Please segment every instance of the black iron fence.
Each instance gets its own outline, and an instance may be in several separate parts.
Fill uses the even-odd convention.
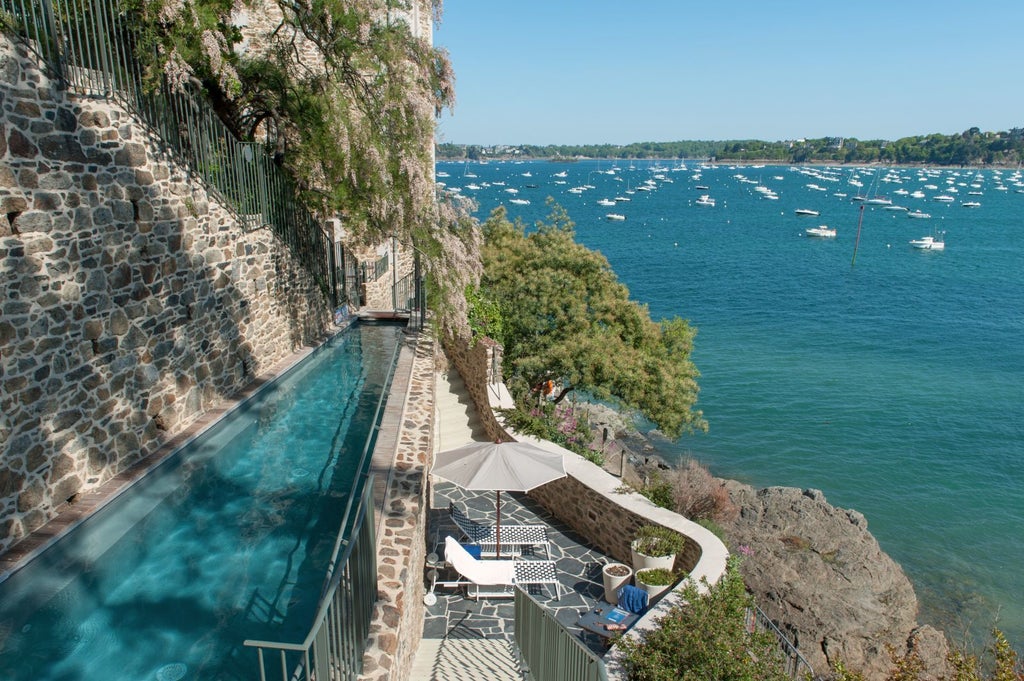
[[[140,64],[137,23],[120,0],[0,0],[0,23],[5,31],[18,37],[41,59],[52,76],[64,87],[80,94],[111,99],[132,112],[162,141],[167,148],[205,183],[208,189],[250,229],[268,226],[316,281],[333,308],[338,305],[331,238],[298,199],[290,178],[275,164],[263,145],[240,141],[218,117],[207,100],[186,85],[184,89],[171,88],[164,78],[157,85],[147,84]]]

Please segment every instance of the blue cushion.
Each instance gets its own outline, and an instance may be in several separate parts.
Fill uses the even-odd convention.
[[[619,606],[635,614],[641,614],[646,610],[648,603],[648,595],[646,591],[637,587],[630,585],[625,585],[618,590],[617,594]]]
[[[479,560],[481,557],[481,546],[477,545],[462,544],[462,547],[475,559]]]

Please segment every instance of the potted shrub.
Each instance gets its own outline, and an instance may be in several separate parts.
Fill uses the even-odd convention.
[[[651,603],[672,586],[676,580],[676,575],[671,570],[662,568],[644,568],[636,571],[636,585],[648,593],[649,602]]]
[[[624,585],[629,583],[633,573],[632,569],[627,565],[620,563],[610,563],[603,566],[602,570],[604,589],[604,597],[607,602],[613,605],[618,605],[617,591]]]
[[[646,525],[639,528],[636,537],[631,545],[633,567],[635,571],[646,568],[659,568],[670,570],[674,567],[676,555],[681,551],[684,545],[684,539],[679,533],[657,525]]]

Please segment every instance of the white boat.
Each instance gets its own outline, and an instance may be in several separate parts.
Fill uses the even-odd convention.
[[[510,199],[510,203],[518,205],[529,205],[530,201],[526,199],[514,198]]]
[[[799,216],[818,216],[821,214],[817,211],[810,209],[796,209],[795,214]]]
[[[699,197],[695,202],[696,205],[711,207],[715,207],[716,203],[715,200],[708,195],[704,194]]]
[[[597,201],[598,205],[605,206],[612,206],[616,204],[616,200],[605,199],[601,199]]]
[[[942,236],[926,236],[919,239],[909,241],[909,244],[914,248],[924,250],[944,250],[944,241]]]
[[[884,197],[874,197],[872,198],[867,198],[864,202],[869,205],[880,205],[887,206],[892,204],[892,200]]]
[[[941,195],[934,196],[934,200],[940,202],[944,202],[949,203],[955,201],[955,198],[946,194]]]
[[[907,216],[908,218],[923,219],[927,219],[932,218],[930,214],[923,212],[919,210],[914,210],[916,211],[908,212]]]
[[[837,236],[837,232],[835,228],[831,228],[826,225],[819,225],[821,226],[805,229],[805,235],[809,237],[828,238],[834,238]]]
[[[908,211],[908,208],[894,204],[885,206],[884,210],[893,211],[895,212]]]
[[[981,203],[976,201],[967,201],[961,203],[962,207],[969,208],[976,208],[981,206]]]
[[[608,220],[617,221],[623,221],[626,219],[624,215],[615,213],[610,213],[605,216]]]
[[[616,196],[614,200],[616,201],[614,202],[627,202],[631,201],[631,197],[621,196]]]

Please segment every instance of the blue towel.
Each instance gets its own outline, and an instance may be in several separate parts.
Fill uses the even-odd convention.
[[[648,604],[648,593],[642,589],[629,585],[625,585],[619,589],[617,593],[618,601],[620,607],[638,615],[643,613],[646,609]]]
[[[464,549],[474,558],[478,560],[481,559],[482,548],[478,545],[466,544],[461,544]]]

